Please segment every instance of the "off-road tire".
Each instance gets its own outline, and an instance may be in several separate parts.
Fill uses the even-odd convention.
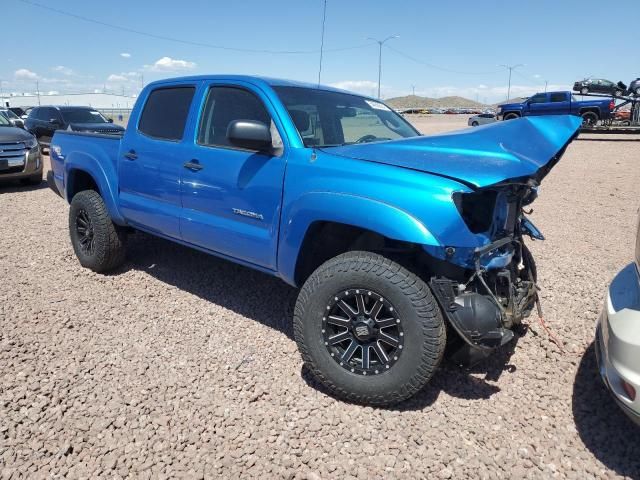
[[[69,214],[69,232],[74,251],[81,265],[99,273],[115,269],[122,264],[125,258],[125,249],[126,231],[112,222],[104,202],[99,194],[92,190],[86,190],[78,193],[72,198]],[[80,235],[76,227],[77,217],[81,211],[85,211],[92,224],[94,243],[94,249],[92,253],[88,253],[83,250],[80,243]]]
[[[593,126],[596,125],[599,119],[598,115],[594,112],[590,111],[588,111],[581,114],[582,119],[584,125],[589,125]]]
[[[446,329],[440,309],[428,286],[417,276],[398,264],[380,255],[362,251],[351,251],[331,259],[319,267],[307,280],[299,293],[294,312],[294,335],[303,360],[315,377],[335,396],[353,402],[378,406],[394,404],[413,396],[427,384],[440,364],[446,343]],[[397,317],[401,318],[404,331],[404,348],[397,362],[380,374],[363,376],[341,367],[325,346],[322,331],[327,304],[337,292],[357,287],[374,290],[389,300],[396,307]]]
[[[504,121],[511,120],[515,119],[520,118],[520,115],[516,113],[511,112],[506,114],[505,114],[503,118]]]

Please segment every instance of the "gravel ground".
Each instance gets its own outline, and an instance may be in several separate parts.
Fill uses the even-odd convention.
[[[576,141],[545,182],[532,217],[548,239],[531,245],[537,258],[546,322],[566,344],[564,353],[552,343],[534,317],[522,337],[498,354],[468,370],[446,362],[425,391],[395,408],[377,409],[344,403],[328,396],[303,367],[292,336],[288,312],[296,292],[276,279],[140,233],[130,238],[128,263],[115,274],[104,276],[82,269],[74,257],[67,234],[67,205],[46,188],[0,187],[0,279],[0,478],[93,477],[358,478],[640,478],[640,432],[619,412],[598,380],[592,338],[606,283],[631,259],[640,177],[637,142]],[[426,132],[462,126],[466,119],[424,117],[415,122]]]

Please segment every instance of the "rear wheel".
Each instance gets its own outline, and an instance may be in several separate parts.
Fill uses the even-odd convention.
[[[588,93],[589,91],[590,90],[586,87],[582,87],[580,91],[581,95],[582,93],[583,95]]]
[[[373,253],[353,251],[333,258],[318,268],[307,280],[299,293],[294,314],[294,330],[296,341],[304,361],[318,380],[335,395],[347,400],[374,405],[383,405],[396,403],[412,396],[427,384],[440,363],[446,342],[444,322],[439,307],[429,288],[420,278],[389,259]]]
[[[623,93],[623,91],[621,90],[617,90],[614,92],[615,96],[621,96]]]
[[[582,119],[583,121],[583,125],[594,126],[596,125],[598,120],[598,116],[595,112],[589,111],[590,112],[585,112],[581,114]]]
[[[635,89],[635,94],[638,96],[640,96],[640,87],[639,87]]]
[[[114,269],[123,263],[125,256],[125,246],[126,234],[124,229],[113,224],[103,201],[99,194],[91,189],[77,193],[72,200],[69,213],[69,228],[71,241],[76,255],[82,266],[97,272],[103,272]]]

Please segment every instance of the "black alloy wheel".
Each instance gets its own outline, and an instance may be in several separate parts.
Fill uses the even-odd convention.
[[[93,255],[95,251],[95,240],[93,223],[85,209],[81,209],[76,212],[75,226],[80,248],[85,255]]]
[[[361,288],[352,288],[335,294],[327,304],[327,314],[323,319],[323,335],[326,346],[331,356],[342,368],[361,375],[376,375],[390,368],[399,358],[402,353],[404,336],[401,320],[392,304],[381,295],[374,291]]]

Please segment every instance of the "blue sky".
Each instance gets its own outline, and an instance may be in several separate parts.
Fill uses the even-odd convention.
[[[412,93],[429,96],[459,95],[492,103],[506,97],[507,72],[497,64],[526,64],[512,74],[512,96],[530,94],[543,90],[546,79],[550,89],[566,89],[577,79],[588,75],[627,82],[640,75],[640,56],[624,46],[636,43],[623,37],[631,27],[624,22],[618,24],[601,2],[593,2],[594,8],[586,8],[590,1],[466,1],[430,2],[423,0],[374,1],[370,0],[328,0],[322,82],[373,95],[377,85],[378,46],[366,38],[399,35],[383,49],[382,97],[388,97]],[[213,73],[238,73],[274,76],[317,82],[323,0],[168,1],[164,0],[111,0],[107,2],[80,0],[3,0],[3,31],[5,38],[0,65],[1,87],[5,92],[34,92],[38,81],[40,92],[92,92],[102,90],[135,95],[143,82],[186,74]],[[301,54],[254,53],[193,45],[145,36],[81,20],[33,5],[32,1],[97,21],[184,41],[239,49],[312,52]],[[637,0],[617,0],[616,12],[636,12]]]

